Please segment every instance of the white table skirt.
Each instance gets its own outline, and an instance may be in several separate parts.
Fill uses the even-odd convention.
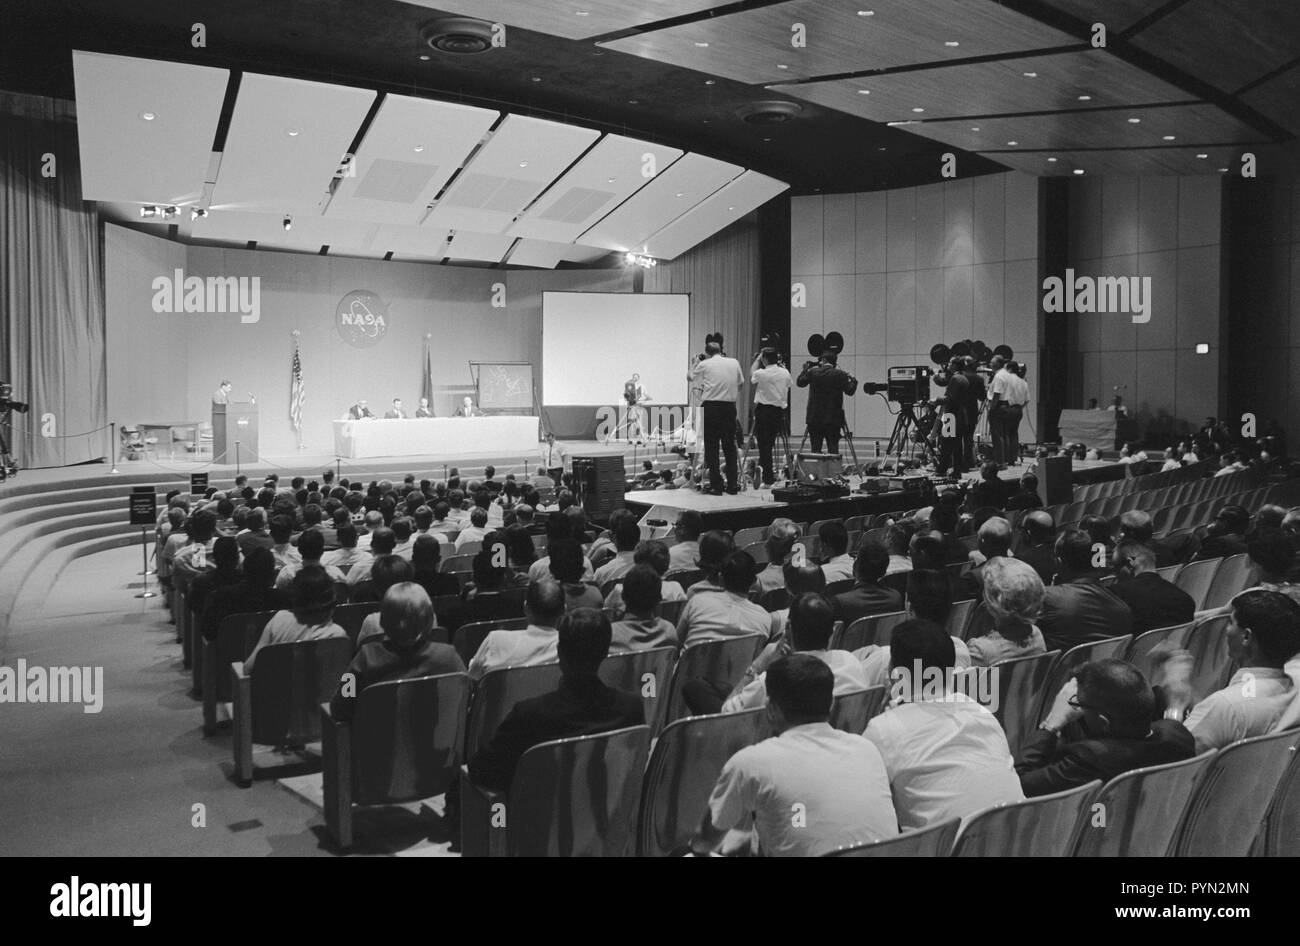
[[[489,453],[532,457],[537,452],[539,440],[539,422],[536,416],[489,416],[468,418],[447,418],[334,420],[335,448],[338,456],[348,458],[470,453]]]

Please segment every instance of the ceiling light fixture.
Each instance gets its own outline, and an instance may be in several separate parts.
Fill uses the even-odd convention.
[[[532,82],[537,83],[541,82],[542,80],[540,76],[532,76],[531,79]]]
[[[1206,159],[1209,157],[1207,153],[1199,153],[1195,155],[1197,159]]]
[[[625,254],[624,260],[627,265],[638,265],[647,269],[652,268],[657,265],[657,260],[651,257],[629,252]]]
[[[869,17],[874,16],[874,10],[858,10],[856,14],[860,17]]]
[[[427,54],[422,54],[417,57],[421,61],[429,61],[431,57]]]
[[[972,126],[970,130],[973,132],[979,132],[980,130],[980,126]]]
[[[954,48],[959,47],[960,44],[959,41],[945,41],[944,45],[947,47]]]
[[[864,95],[868,95],[872,92],[868,89],[858,89],[856,94]]]
[[[1091,100],[1092,96],[1085,94],[1077,96],[1078,101],[1086,102]]]
[[[287,129],[286,134],[290,137],[297,137],[301,134],[300,129],[296,128]]]
[[[1176,140],[1176,136],[1172,135],[1162,135],[1162,140],[1168,141],[1172,141]]]
[[[1059,159],[1055,157],[1048,157],[1046,160],[1050,163],[1056,163]]]
[[[711,86],[716,84],[716,80],[710,79],[704,81],[706,86]]]
[[[1229,169],[1226,167],[1220,167],[1222,168],[1218,168],[1218,172],[1221,173],[1227,173]]]
[[[710,44],[706,41],[697,41],[693,44],[699,48],[708,48]]]
[[[292,229],[292,222],[291,215],[286,214],[283,219],[282,224],[283,229],[287,232]]]
[[[574,15],[581,16],[588,16],[590,11],[583,10],[577,10]]]
[[[731,212],[735,210],[735,206],[728,206],[727,211]]]
[[[1009,140],[1006,145],[1013,147],[1018,146],[1018,141],[1014,140]]]
[[[1038,78],[1038,73],[1034,71],[1026,71],[1021,74],[1025,77],[1032,78]]]
[[[1078,175],[1082,175],[1085,173],[1083,169],[1079,169],[1077,168],[1073,170],[1073,174]]]
[[[143,218],[147,218],[157,216],[161,216],[160,208],[154,205],[148,205],[140,207],[140,216]]]
[[[637,105],[639,104],[639,100],[635,99],[631,99],[627,101],[629,105]]]
[[[191,209],[191,220],[206,218],[209,214],[207,209],[195,207]]]
[[[780,63],[776,65],[776,69],[784,70],[788,70],[788,65],[786,64]]]
[[[616,179],[617,178],[611,177],[607,179],[607,183],[615,183]]]
[[[1136,124],[1141,122],[1141,118],[1137,117],[1131,117],[1127,119],[1128,123]]]
[[[522,161],[518,163],[520,168],[525,168],[529,165],[527,161]]]
[[[924,113],[925,109],[922,107],[914,107],[911,109],[913,113]]]
[[[149,111],[145,111],[139,114],[141,118],[146,121],[151,121],[155,120],[156,116],[154,112]]]
[[[423,145],[417,145],[412,148],[415,153],[421,153],[425,150]]]

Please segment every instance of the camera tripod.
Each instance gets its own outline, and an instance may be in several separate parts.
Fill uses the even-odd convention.
[[[10,452],[9,444],[4,434],[4,429],[0,426],[0,482],[17,475],[17,465]]]
[[[837,432],[840,440],[846,443],[853,462],[852,466],[842,471],[845,475],[862,472],[854,443],[852,432],[848,429],[846,421],[841,415]],[[807,423],[805,427],[798,453],[802,454],[805,446],[810,436]]]
[[[788,415],[783,411],[781,424],[778,428],[773,446],[773,461],[775,465],[778,454],[785,459],[783,474],[779,479],[787,480],[792,463],[788,433]],[[756,412],[751,404],[748,428],[744,435],[744,450],[739,463],[739,468],[742,473],[747,469],[751,448],[756,446],[756,440],[754,436],[754,429],[756,421]],[[776,470],[763,472],[760,468],[760,479],[764,472],[772,473],[774,480],[778,479]]]

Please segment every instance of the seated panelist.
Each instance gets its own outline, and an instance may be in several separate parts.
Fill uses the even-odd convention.
[[[471,417],[482,416],[482,412],[475,405],[472,397],[467,396],[463,398],[461,406],[456,409],[454,416],[461,417]]]
[[[429,418],[434,416],[427,397],[421,397],[419,400],[419,406],[415,413],[415,418]]]
[[[392,407],[384,415],[385,419],[406,419],[407,416],[403,408],[401,398],[394,398],[392,402]]]
[[[368,407],[368,403],[366,399],[360,399],[350,407],[347,415],[347,419],[356,420],[367,418],[373,419],[375,416]]]

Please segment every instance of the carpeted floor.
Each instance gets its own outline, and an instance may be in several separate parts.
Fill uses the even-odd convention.
[[[40,606],[14,615],[9,630],[9,666],[22,656],[29,666],[103,667],[103,711],[86,714],[81,705],[0,703],[0,855],[303,856],[335,853],[324,836],[319,770],[286,769],[280,778],[259,778],[246,790],[231,781],[231,742],[228,726],[206,740],[201,731],[201,704],[189,695],[190,673],[182,669],[179,650],[161,598],[139,600],[141,562],[138,548],[121,548],[77,559],[62,572]],[[448,851],[438,801],[357,813],[355,854],[443,855]],[[280,761],[268,750],[255,753],[259,766]]]

